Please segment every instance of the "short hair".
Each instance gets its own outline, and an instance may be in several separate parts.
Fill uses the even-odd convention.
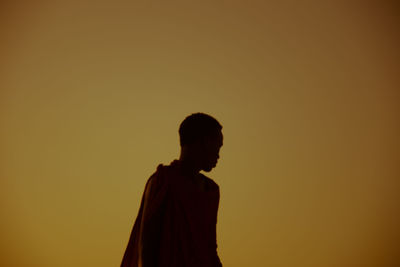
[[[205,113],[197,112],[198,113],[193,113],[185,118],[180,125],[179,129],[180,143],[181,147],[185,145],[189,145],[194,143],[200,139],[210,134],[217,132],[222,129],[222,125],[213,117]]]

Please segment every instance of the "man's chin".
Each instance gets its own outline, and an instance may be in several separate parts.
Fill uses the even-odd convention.
[[[206,167],[203,169],[203,170],[207,172],[209,172],[216,166],[214,165],[210,165]]]

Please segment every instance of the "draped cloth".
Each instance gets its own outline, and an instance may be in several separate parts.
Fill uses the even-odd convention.
[[[218,208],[220,199],[219,186],[211,179],[200,173],[201,177],[206,183],[206,188],[203,192],[194,184],[193,180],[184,175],[179,161],[175,159],[168,165],[159,164],[156,170],[147,180],[141,202],[139,211],[136,219],[121,263],[121,267],[223,267],[217,252],[216,229]],[[146,232],[146,238],[142,238],[145,229],[152,229]]]

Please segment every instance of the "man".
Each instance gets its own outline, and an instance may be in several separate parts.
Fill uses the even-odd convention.
[[[217,216],[220,196],[218,184],[200,172],[202,170],[209,172],[216,166],[219,155],[219,151],[223,143],[222,127],[216,119],[209,115],[202,113],[193,113],[184,119],[179,128],[181,152],[179,160],[175,159],[168,165],[159,164],[156,170],[147,181],[141,202],[139,212],[134,224],[127,247],[120,267],[223,267],[217,252],[216,230]]]

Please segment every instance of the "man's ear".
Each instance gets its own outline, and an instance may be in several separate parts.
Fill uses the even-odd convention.
[[[192,145],[192,149],[196,151],[201,153],[204,149],[205,145],[205,140],[203,138],[199,138],[199,139],[195,141]]]
[[[201,137],[200,137],[199,141],[199,145],[201,148],[205,148],[208,144],[208,140],[207,137],[203,136]]]
[[[188,150],[193,151],[193,150],[197,150],[199,146],[199,140],[197,140],[187,145]]]

